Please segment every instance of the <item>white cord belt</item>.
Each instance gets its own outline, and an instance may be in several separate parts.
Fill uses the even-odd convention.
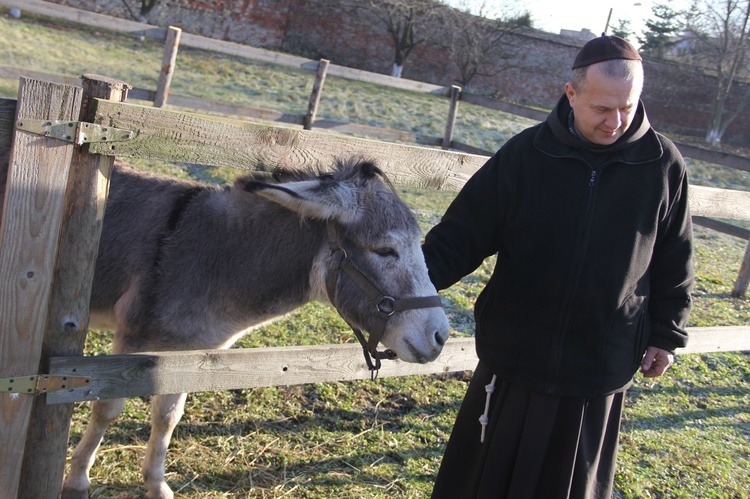
[[[482,427],[481,432],[480,442],[484,444],[486,429],[489,423],[489,417],[488,419],[490,401],[492,393],[494,392],[497,376],[493,375],[491,382],[487,385],[485,385],[485,390],[487,394],[486,399],[484,413],[480,416],[479,421]]]

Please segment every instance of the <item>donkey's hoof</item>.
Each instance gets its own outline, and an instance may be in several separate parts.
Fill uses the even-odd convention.
[[[174,499],[174,493],[165,482],[155,487],[149,487],[148,491],[143,498],[147,499]]]
[[[88,499],[89,497],[88,490],[73,490],[69,488],[64,488],[62,492],[61,499]]]

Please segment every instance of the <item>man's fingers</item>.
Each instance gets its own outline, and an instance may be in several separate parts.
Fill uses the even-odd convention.
[[[645,377],[657,377],[663,374],[673,362],[673,356],[670,352],[653,347],[649,347],[642,361],[641,370]]]

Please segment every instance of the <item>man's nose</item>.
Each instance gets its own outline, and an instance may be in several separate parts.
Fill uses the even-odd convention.
[[[608,113],[605,123],[609,129],[614,130],[618,129],[622,124],[621,114],[620,114],[619,110],[615,110],[615,111]]]

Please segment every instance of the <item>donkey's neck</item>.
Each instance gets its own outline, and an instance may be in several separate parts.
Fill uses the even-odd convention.
[[[297,215],[257,196],[239,209],[225,196],[201,196],[195,198],[184,210],[170,242],[164,249],[161,273],[165,279],[170,279],[169,287],[183,291],[193,289],[192,303],[207,307],[205,317],[212,317],[214,323],[226,323],[226,329],[251,327],[287,313],[312,300],[325,300],[324,285],[327,248],[324,223],[320,221],[303,220]],[[203,274],[201,279],[191,279],[188,268]],[[202,283],[199,288],[190,285],[189,281]],[[198,314],[191,314],[193,320],[199,320]]]

